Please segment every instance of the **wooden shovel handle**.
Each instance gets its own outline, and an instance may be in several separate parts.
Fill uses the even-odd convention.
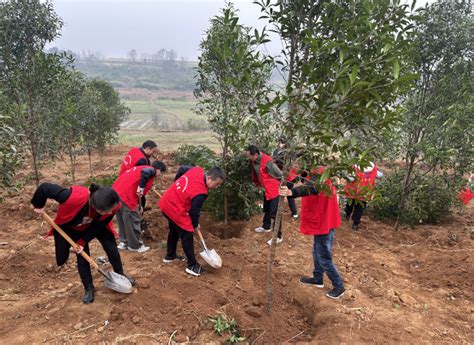
[[[70,238],[54,221],[48,214],[44,213],[42,213],[43,217],[47,223],[48,223],[74,248],[78,249],[79,245]],[[85,254],[84,250],[79,254],[81,255],[95,268],[101,273],[107,277],[109,277],[107,275],[90,256],[86,253]]]
[[[208,252],[208,250],[204,240],[201,232],[199,228],[197,228],[196,231],[201,242],[206,252]]]
[[[162,194],[161,194],[154,188],[152,188],[156,195],[160,198],[162,198]]]

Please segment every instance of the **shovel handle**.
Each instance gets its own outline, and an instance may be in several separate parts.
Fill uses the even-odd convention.
[[[49,223],[67,242],[74,248],[78,249],[79,245],[70,238],[54,221],[48,214],[44,213],[42,213],[43,217],[47,223]],[[84,249],[80,254],[86,260],[96,269],[103,275],[108,279],[110,279],[108,275],[104,270],[100,268],[96,262],[86,253],[85,254]]]
[[[197,228],[196,231],[201,242],[201,243],[203,246],[206,252],[208,252],[208,250],[203,237],[201,232],[199,228]]]
[[[160,194],[154,187],[153,190],[158,197],[161,198],[162,198],[162,194]]]

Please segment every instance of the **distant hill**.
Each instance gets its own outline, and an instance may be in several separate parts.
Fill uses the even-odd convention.
[[[138,88],[152,90],[175,90],[192,91],[195,87],[194,77],[195,73],[196,62],[182,61],[171,61],[141,60],[131,61],[130,59],[108,58],[110,59],[85,60],[77,59],[74,64],[76,68],[91,77],[97,77],[109,81],[115,88]]]

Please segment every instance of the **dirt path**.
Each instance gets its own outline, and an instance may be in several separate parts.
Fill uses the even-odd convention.
[[[3,225],[0,240],[0,344],[76,341],[83,342],[141,343],[168,342],[173,332],[175,341],[222,342],[227,338],[215,336],[208,318],[221,313],[236,319],[247,341],[259,343],[303,342],[340,343],[474,343],[473,325],[473,259],[474,219],[472,206],[441,226],[421,226],[413,230],[394,231],[387,225],[371,221],[365,217],[360,231],[354,233],[346,222],[337,230],[334,248],[335,261],[346,284],[347,293],[341,301],[333,301],[324,296],[325,290],[303,286],[298,283],[299,276],[312,272],[311,239],[298,234],[298,225],[285,213],[284,243],[278,247],[275,269],[275,299],[272,317],[265,314],[265,275],[269,235],[256,234],[253,230],[260,222],[260,215],[247,222],[229,224],[228,232],[234,237],[223,239],[223,226],[215,224],[209,216],[203,216],[202,227],[209,246],[215,248],[225,261],[221,270],[213,270],[198,279],[185,275],[183,263],[162,264],[167,233],[166,223],[155,207],[147,216],[151,223],[147,242],[153,249],[144,254],[123,253],[124,269],[138,279],[137,287],[132,295],[121,295],[103,287],[100,275],[93,273],[97,289],[96,300],[92,305],[82,305],[81,298],[83,292],[73,258],[61,270],[55,266],[53,241],[41,238],[47,229],[28,207],[34,186],[26,185],[24,190],[0,205],[0,219]],[[125,148],[116,147],[110,152],[102,164],[95,160],[94,167],[104,177],[112,172]],[[45,180],[65,183],[62,172],[64,168],[59,165],[45,171]],[[94,242],[91,254],[96,258],[104,255],[99,245]],[[86,164],[79,166],[78,174],[84,181],[89,172]],[[156,202],[156,196],[150,195],[151,201]]]

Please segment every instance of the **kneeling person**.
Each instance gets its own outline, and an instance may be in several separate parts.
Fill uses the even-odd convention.
[[[195,229],[199,229],[199,221],[201,208],[208,195],[208,189],[215,189],[225,181],[225,173],[221,168],[217,167],[210,169],[206,174],[201,167],[188,167],[188,170],[183,169],[181,176],[178,176],[174,183],[166,190],[158,204],[165,217],[169,220],[169,231],[167,243],[167,254],[163,261],[167,263],[177,259],[182,259],[176,253],[178,240],[181,239],[182,246],[187,259],[187,265],[186,272],[194,276],[198,276],[203,273],[203,269],[197,262],[194,251],[193,234]]]

